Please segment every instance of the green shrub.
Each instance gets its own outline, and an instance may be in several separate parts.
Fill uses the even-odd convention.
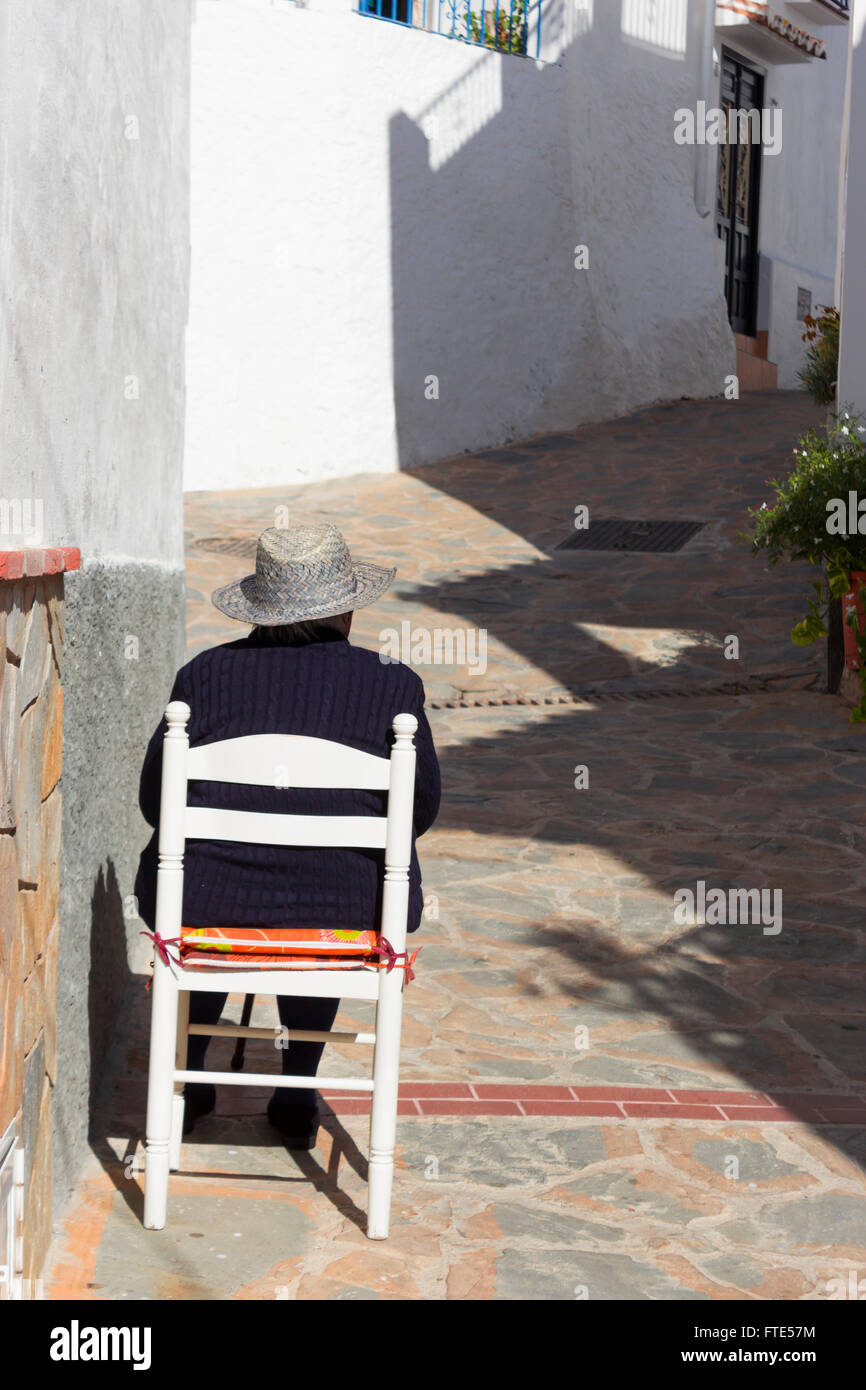
[[[807,314],[804,320],[805,328],[801,339],[808,344],[805,369],[798,373],[798,378],[817,404],[829,405],[834,403],[837,384],[840,318],[839,311],[834,306],[817,306],[822,312],[818,318]]]
[[[809,602],[805,617],[792,629],[791,638],[797,645],[808,646],[826,636],[830,598],[841,598],[850,591],[851,571],[866,570],[866,429],[858,416],[845,412],[820,430],[810,429],[793,452],[798,462],[785,479],[768,479],[775,492],[775,501],[749,511],[752,524],[751,541],[755,551],[765,550],[771,566],[784,559],[826,566],[827,585],[813,580],[815,595]],[[858,633],[856,613],[852,610],[847,619],[857,635],[864,698],[850,716],[853,722],[866,721],[866,637]],[[863,500],[863,512],[849,519],[850,493],[856,494],[855,507]],[[848,532],[852,519],[856,528]]]

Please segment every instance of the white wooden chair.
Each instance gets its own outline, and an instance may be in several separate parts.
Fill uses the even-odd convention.
[[[402,712],[392,721],[395,740],[389,759],[341,744],[302,736],[267,734],[236,738],[190,748],[186,725],[192,711],[177,700],[167,706],[163,755],[155,932],[158,948],[155,952],[147,1109],[144,1224],[150,1230],[165,1226],[169,1173],[179,1167],[184,1108],[183,1083],[205,1080],[217,1084],[348,1090],[372,1093],[367,1235],[374,1240],[388,1237],[395,1140],[404,969],[366,965],[357,969],[265,970],[188,969],[175,963],[159,944],[178,938],[181,930],[185,841],[190,838],[301,846],[334,846],[384,849],[384,876],[381,931],[396,953],[405,952],[415,773],[415,716]],[[288,1039],[374,1044],[372,1079],[330,1078],[186,1070],[187,1034],[274,1038],[274,1030],[226,1025],[189,1025],[189,993],[194,990],[225,992],[363,999],[375,1001],[375,1034],[288,1030]],[[388,792],[385,816],[300,816],[186,806],[189,780],[307,788],[373,789]]]

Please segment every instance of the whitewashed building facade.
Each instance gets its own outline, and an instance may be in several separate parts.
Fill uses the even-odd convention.
[[[742,386],[797,386],[804,311],[834,302],[841,142],[850,16],[842,0],[794,0],[778,5],[700,0],[538,0],[481,9],[481,0],[413,0],[347,0],[197,0],[191,56],[191,302],[187,341],[186,488],[277,485],[366,471],[389,471],[631,410],[658,400],[717,395],[736,372]],[[715,143],[714,113],[729,103],[761,113],[746,144]],[[496,49],[472,39],[502,22]]]

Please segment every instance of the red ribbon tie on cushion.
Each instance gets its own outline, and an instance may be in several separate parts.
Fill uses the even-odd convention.
[[[412,967],[421,947],[417,948],[410,956],[407,950],[397,953],[387,939],[380,936],[380,945],[374,949],[374,953],[385,958],[380,964],[385,964],[386,973],[390,973],[396,964],[405,970],[405,983],[407,984],[416,977]]]
[[[148,937],[153,941],[155,948],[163,962],[167,965],[174,964],[181,965],[181,960],[179,955],[172,959],[169,947],[181,945],[182,938],[163,939],[157,931],[146,930],[139,933]]]

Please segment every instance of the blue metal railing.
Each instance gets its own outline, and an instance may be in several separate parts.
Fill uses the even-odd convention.
[[[504,53],[528,56],[532,47],[535,58],[540,54],[541,26],[541,0],[359,0],[359,12],[376,18],[427,31]]]

